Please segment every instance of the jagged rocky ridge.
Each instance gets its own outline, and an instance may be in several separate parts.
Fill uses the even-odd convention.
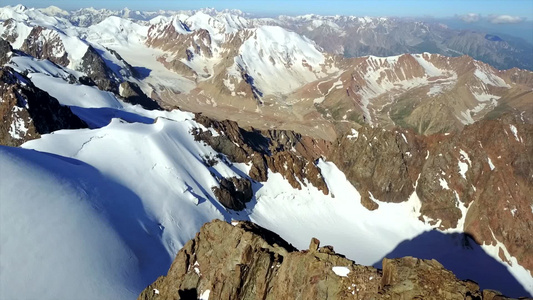
[[[389,56],[408,53],[430,52],[450,56],[468,55],[488,63],[500,69],[506,69],[514,67],[532,69],[533,61],[527,56],[532,46],[520,40],[507,37],[503,38],[483,32],[470,30],[454,30],[439,22],[422,21],[390,17],[386,18],[381,17],[333,16],[306,15],[304,16],[286,16],[280,17],[280,23],[293,30],[312,39],[329,52],[343,55],[349,57],[356,57],[368,55]]]
[[[364,127],[339,140],[329,158],[339,166],[362,195],[362,201],[370,210],[379,206],[372,198],[387,202],[404,201],[415,192],[421,202],[420,219],[435,225],[440,229],[454,228],[471,234],[479,244],[503,242],[523,266],[532,271],[531,254],[533,247],[529,238],[533,216],[531,205],[533,165],[533,126],[508,116],[495,120],[480,121],[468,126],[458,134],[424,136],[401,130],[385,131],[379,128]],[[501,250],[499,256],[506,261],[505,256]],[[356,153],[359,155],[346,155],[346,153]]]
[[[531,46],[518,39],[496,36],[486,32],[466,30],[454,30],[437,21],[423,21],[406,18],[382,17],[338,16],[307,15],[299,16],[280,16],[276,18],[254,18],[238,10],[230,10],[218,11],[208,8],[196,11],[133,11],[128,9],[114,10],[87,8],[71,11],[65,11],[56,7],[50,7],[39,10],[45,15],[64,18],[76,26],[87,27],[98,23],[112,16],[133,20],[137,22],[147,22],[156,16],[193,15],[197,13],[201,13],[214,17],[229,15],[248,19],[251,23],[277,25],[292,30],[313,40],[328,52],[353,57],[369,55],[389,56],[405,53],[431,52],[451,56],[465,54],[487,62],[501,69],[516,67],[529,69],[533,68],[533,62],[529,56],[528,50]]]
[[[514,69],[501,71],[468,56],[450,57],[437,54],[403,54],[392,57],[374,57],[346,58],[322,51],[308,40],[294,38],[293,33],[266,26],[259,27],[251,21],[240,18],[230,25],[224,19],[200,14],[176,17],[169,20],[160,19],[149,27],[145,44],[150,47],[163,50],[160,60],[166,67],[194,81],[197,88],[190,91],[166,92],[160,95],[165,103],[220,119],[221,111],[228,111],[230,117],[235,109],[245,112],[245,117],[232,118],[242,124],[261,128],[273,121],[283,123],[285,127],[325,139],[332,136],[330,129],[350,123],[374,123],[390,129],[397,126],[411,128],[420,133],[427,134],[459,131],[466,125],[485,118],[493,118],[508,112],[519,114],[530,121],[533,117],[531,106],[526,104],[531,98],[532,71]],[[283,39],[270,40],[269,36],[283,36],[292,43],[283,48]],[[209,25],[201,25],[200,20],[209,20]],[[170,43],[176,39],[180,43]]]
[[[503,243],[511,255],[528,270],[533,270],[531,251],[533,245],[529,237],[533,222],[530,196],[533,192],[533,126],[508,115],[498,119],[476,122],[457,134],[418,135],[412,131],[403,129],[388,130],[378,127],[365,126],[346,134],[333,143],[302,136],[291,131],[275,131],[244,130],[231,121],[215,121],[198,114],[196,120],[208,128],[213,128],[219,133],[216,137],[209,131],[195,132],[196,138],[204,141],[231,161],[251,163],[250,178],[259,181],[266,181],[266,169],[281,174],[297,189],[307,182],[322,190],[326,195],[329,191],[314,161],[321,157],[334,162],[346,175],[348,179],[361,195],[362,204],[369,209],[376,209],[380,202],[403,202],[414,196],[420,199],[420,221],[430,224],[441,230],[453,230],[470,234],[479,245]],[[512,265],[512,258],[501,249],[498,256]],[[239,205],[230,208],[243,208]]]
[[[198,130],[194,133],[195,139],[204,141],[217,151],[225,155],[231,162],[244,163],[251,163],[252,167],[249,176],[256,181],[263,182],[267,180],[267,174],[269,169],[284,176],[294,188],[301,189],[302,185],[307,181],[325,194],[330,193],[322,177],[319,169],[314,163],[323,150],[319,148],[327,144],[322,141],[316,142],[309,138],[305,138],[294,132],[283,130],[267,130],[263,131],[252,129],[246,130],[238,126],[236,122],[227,120],[217,121],[196,113],[196,121],[208,128],[212,128],[218,133],[215,137],[212,132]]]
[[[237,163],[247,163],[251,165],[249,179],[265,183],[269,171],[282,174],[294,188],[299,189],[308,184],[315,186],[325,194],[330,193],[315,160],[322,158],[332,161],[345,173],[348,179],[361,195],[362,204],[369,209],[376,209],[380,202],[402,202],[414,195],[420,199],[420,220],[442,230],[451,229],[470,233],[479,244],[492,244],[502,242],[507,248],[509,255],[500,249],[501,260],[512,263],[511,255],[528,270],[532,269],[530,252],[532,246],[528,237],[533,222],[528,195],[532,194],[532,126],[510,115],[503,118],[478,122],[465,128],[460,134],[419,135],[412,131],[403,129],[387,130],[379,127],[365,126],[350,131],[333,142],[312,138],[287,130],[242,129],[235,121],[217,121],[197,113],[195,120],[212,131],[197,129],[193,132],[195,139],[204,141],[222,155],[217,158],[205,157],[206,164],[214,164],[222,158]],[[253,195],[248,178],[220,178],[220,189],[215,187],[215,194],[220,202],[229,209],[242,210]],[[8,127],[25,121],[21,116],[13,120],[8,113],[14,107],[6,109],[3,118]],[[16,141],[3,141],[8,145],[19,145],[25,141],[39,136],[30,129],[25,137]],[[73,122],[59,126],[47,125],[57,129],[78,128]],[[69,109],[65,107],[57,110],[60,115],[52,120],[63,120],[61,112]],[[25,79],[29,83],[26,87],[20,83],[16,86],[25,90],[31,87],[31,81]],[[6,137],[12,137],[7,127],[4,131]],[[125,97],[129,96],[127,87],[122,90]],[[12,78],[19,78],[10,70]]]
[[[436,260],[423,260],[411,257],[395,259],[383,259],[383,270],[357,264],[334,251],[333,247],[329,246],[320,247],[320,241],[312,239],[308,250],[299,251],[276,234],[250,222],[233,222],[229,224],[223,221],[215,220],[204,225],[194,239],[190,240],[179,252],[166,276],[162,276],[144,290],[138,298],[142,300],[161,299],[410,299],[510,299],[493,290],[480,290],[476,282],[458,280],[453,273],[447,270]]]
[[[41,134],[47,134],[62,129],[73,129],[86,128],[88,125],[72,112],[70,108],[60,105],[58,101],[47,93],[36,87],[28,78],[9,67],[0,67],[0,144],[11,146],[18,146],[29,140],[39,138]]]

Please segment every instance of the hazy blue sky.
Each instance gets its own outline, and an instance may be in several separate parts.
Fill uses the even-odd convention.
[[[392,0],[355,0],[351,1],[345,0],[308,0],[304,1],[298,0],[288,1],[274,0],[266,1],[222,0],[200,1],[184,0],[180,1],[162,0],[32,0],[24,1],[2,0],[1,5],[12,5],[20,3],[30,7],[43,7],[54,5],[68,10],[83,7],[107,8],[116,9],[127,7],[131,9],[147,10],[170,9],[194,9],[206,7],[213,7],[217,9],[234,8],[242,10],[249,13],[270,15],[275,14],[305,14],[309,13],[333,15],[338,14],[344,15],[393,16],[422,16],[445,17],[475,13],[483,16],[494,15],[506,15],[524,18],[533,19],[533,0],[449,0],[445,1],[429,0],[412,0],[408,1]]]

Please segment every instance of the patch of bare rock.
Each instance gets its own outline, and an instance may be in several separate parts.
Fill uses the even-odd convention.
[[[179,252],[166,276],[162,276],[144,290],[138,298],[143,300],[160,299],[332,299],[510,299],[493,290],[480,290],[478,285],[472,281],[459,279],[435,260],[425,260],[409,257],[394,259],[383,259],[383,270],[357,264],[340,254],[335,253],[332,246],[320,247],[320,242],[316,239],[312,239],[308,250],[299,251],[276,234],[250,222],[241,221],[230,224],[219,220],[215,220],[204,225],[194,239],[190,240]]]

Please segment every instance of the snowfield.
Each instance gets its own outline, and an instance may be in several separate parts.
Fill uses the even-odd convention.
[[[36,151],[0,146],[0,165],[3,174],[9,174],[9,179],[4,177],[0,183],[0,244],[2,248],[0,264],[0,299],[56,299],[64,297],[75,297],[81,299],[134,299],[146,282],[166,269],[159,267],[164,263],[170,263],[170,259],[157,235],[159,226],[154,221],[147,219],[138,197],[126,188],[104,176],[95,168],[80,161]]]
[[[248,38],[242,45],[239,50],[239,55],[235,60],[235,64],[248,72],[254,79],[259,90],[265,94],[287,93],[307,83],[325,76],[327,74],[321,73],[321,67],[325,59],[322,53],[317,50],[315,45],[310,40],[306,38],[277,26],[263,26],[254,30],[252,37]],[[235,70],[239,68],[234,66]]]

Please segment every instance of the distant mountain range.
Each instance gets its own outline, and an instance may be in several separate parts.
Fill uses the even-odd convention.
[[[463,29],[452,29],[437,20],[433,21],[427,20],[422,21],[410,18],[397,18],[307,15],[301,16],[280,16],[276,18],[254,18],[238,10],[226,10],[222,12],[247,18],[256,24],[267,24],[276,25],[296,32],[309,38],[314,41],[327,52],[342,55],[346,57],[355,57],[371,55],[380,56],[392,56],[407,53],[419,53],[426,52],[451,56],[467,55],[491,65],[499,69],[509,69],[515,67],[523,69],[533,70],[533,59],[531,53],[533,49],[533,45],[518,38],[513,38],[507,35],[503,37],[486,32]],[[116,16],[140,22],[149,20],[157,16],[189,15],[198,11],[142,11],[125,9],[121,10],[114,10],[86,8],[67,12],[56,7],[51,7],[40,10],[47,15],[65,18],[76,26],[87,27],[98,23],[110,16]],[[214,16],[220,13],[213,9],[202,9],[201,12]]]

